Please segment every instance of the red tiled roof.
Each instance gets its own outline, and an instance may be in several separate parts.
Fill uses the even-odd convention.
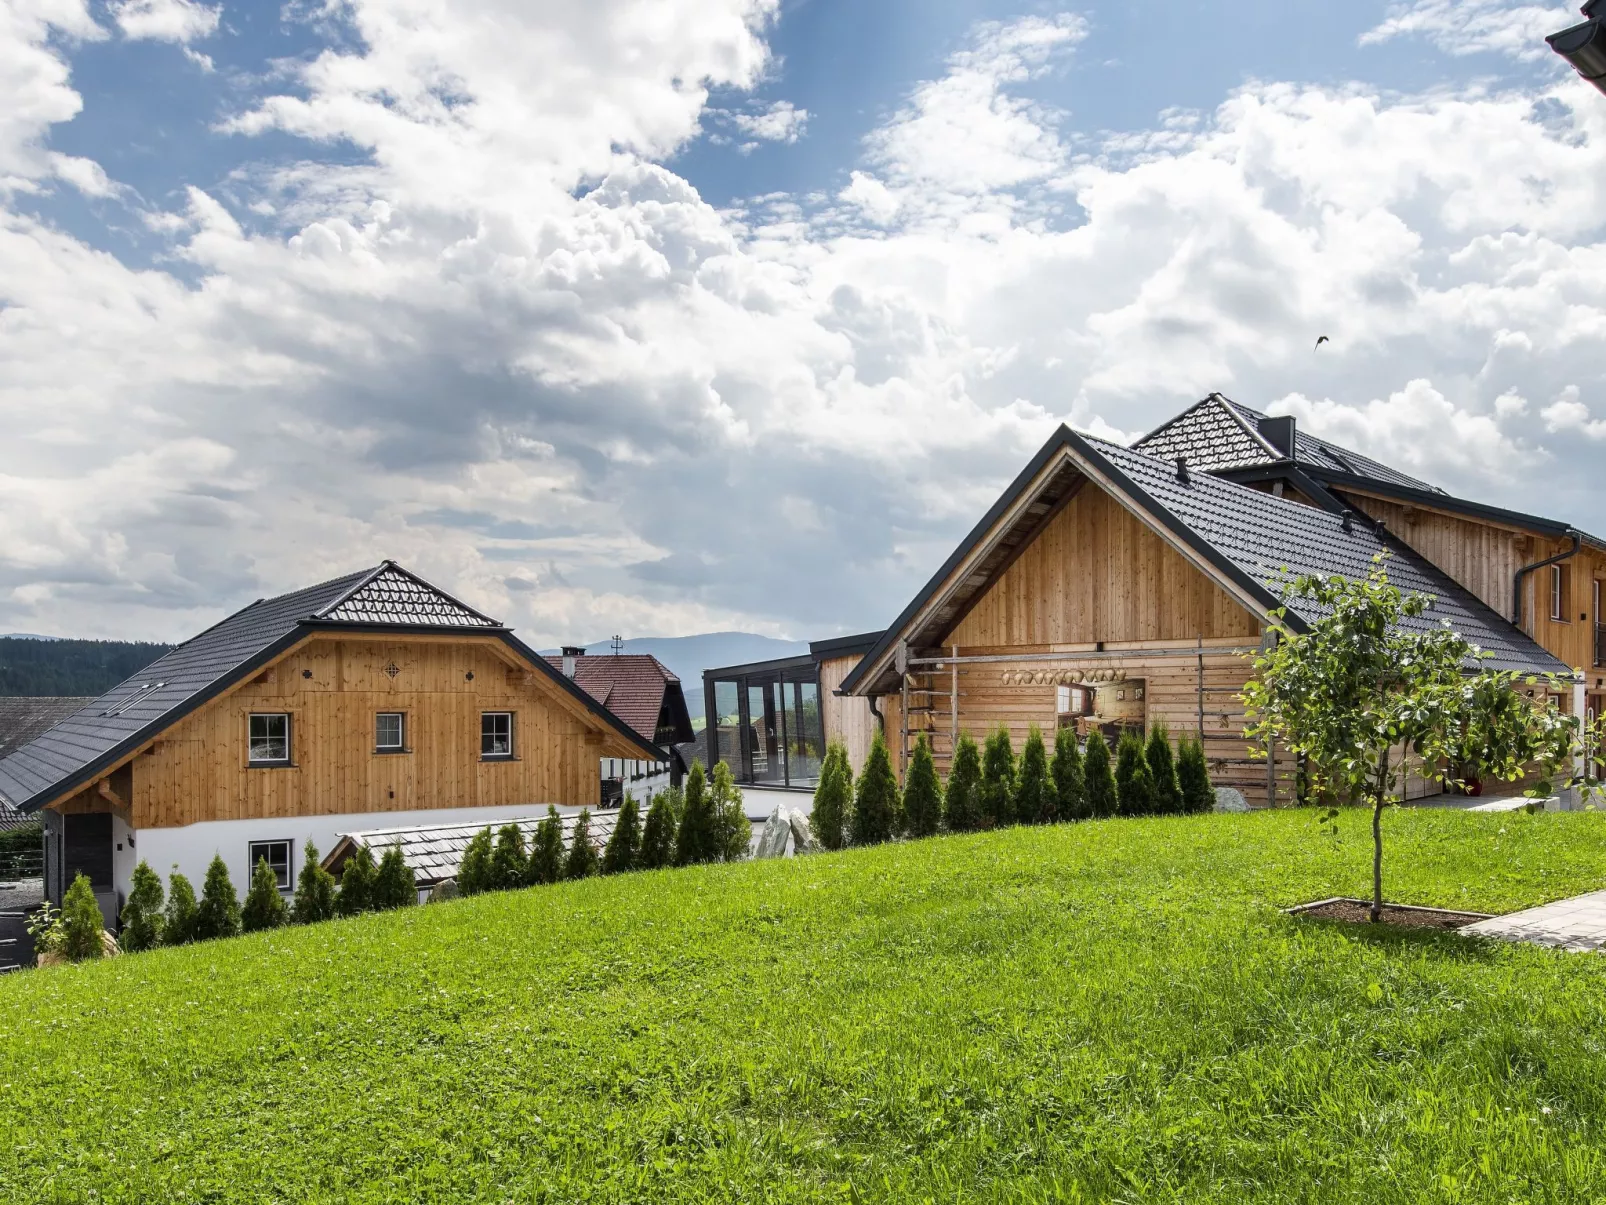
[[[680,683],[678,678],[651,654],[579,655],[575,660],[574,683],[646,740],[654,740],[667,686]],[[546,660],[556,668],[562,669],[562,656],[547,655]]]

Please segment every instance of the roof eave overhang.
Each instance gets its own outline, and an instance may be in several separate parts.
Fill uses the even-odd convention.
[[[1559,537],[1568,535],[1574,530],[1570,525],[1560,521],[1465,500],[1449,494],[1419,489],[1377,479],[1308,466],[1308,474],[1329,488],[1371,494],[1526,530],[1549,536]],[[1606,548],[1606,542],[1585,533],[1579,533],[1585,542],[1599,548]]]

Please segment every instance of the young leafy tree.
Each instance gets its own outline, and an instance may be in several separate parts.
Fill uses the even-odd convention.
[[[169,878],[168,897],[163,919],[162,932],[164,944],[172,946],[185,944],[195,940],[198,909],[196,897],[190,881],[175,868]]]
[[[205,877],[196,919],[196,938],[205,940],[237,936],[241,930],[240,903],[221,855],[215,854]]]
[[[464,896],[479,894],[493,889],[495,882],[493,866],[494,840],[492,829],[488,826],[475,834],[466,845],[457,873],[457,882],[459,893]]]
[[[942,801],[941,788],[927,736],[923,733],[918,736],[905,779],[902,810],[908,836],[916,838],[930,836],[937,832],[941,821]]]
[[[1000,827],[1014,823],[1016,816],[1015,800],[1015,761],[1008,729],[1000,725],[989,737],[983,749],[982,775],[979,793],[979,802],[984,824],[988,827]]]
[[[1215,798],[1202,742],[1197,736],[1189,736],[1183,740],[1178,752],[1177,775],[1184,811],[1190,813],[1210,812],[1214,809]]]
[[[659,792],[653,799],[648,811],[643,830],[639,862],[642,869],[658,869],[671,866],[674,860],[676,822],[668,792]]]
[[[1088,815],[1094,818],[1105,818],[1115,814],[1117,807],[1116,783],[1112,771],[1108,746],[1101,731],[1095,728],[1089,735],[1083,759],[1083,772]]]
[[[510,823],[502,826],[498,831],[491,861],[491,888],[495,890],[506,890],[524,886],[528,875],[528,863],[522,831],[519,825]]]
[[[1307,763],[1312,792],[1372,807],[1373,863],[1372,921],[1380,920],[1382,905],[1382,810],[1395,799],[1405,768],[1394,750],[1409,749],[1421,758],[1421,772],[1442,781],[1451,780],[1463,766],[1474,765],[1484,777],[1515,780],[1533,763],[1547,776],[1559,768],[1576,746],[1578,719],[1560,715],[1547,690],[1527,699],[1518,686],[1556,682],[1510,672],[1475,669],[1480,653],[1448,626],[1408,629],[1404,622],[1422,617],[1434,601],[1428,595],[1403,593],[1389,582],[1381,555],[1364,580],[1302,575],[1286,585],[1283,599],[1308,599],[1319,616],[1303,633],[1287,632],[1255,661],[1256,676],[1242,691],[1252,720],[1245,735],[1264,743],[1278,741]]]
[[[554,806],[549,805],[547,814],[538,825],[533,840],[528,866],[527,882],[538,885],[555,883],[563,877],[564,857],[564,844],[562,819]]]
[[[1145,760],[1143,739],[1130,729],[1122,733],[1117,745],[1115,774],[1118,815],[1128,817],[1152,814],[1156,809],[1154,785]]]
[[[712,801],[709,796],[705,774],[700,761],[694,761],[686,780],[683,808],[676,836],[675,865],[683,866],[716,860],[720,855],[718,827]]]
[[[640,854],[642,835],[637,803],[633,797],[627,795],[621,804],[614,828],[604,849],[601,865],[601,874],[608,875],[626,872],[636,869]]]
[[[590,809],[582,809],[576,820],[564,869],[564,879],[583,879],[598,872],[598,856],[590,836]]]
[[[126,952],[136,952],[150,949],[162,944],[162,925],[163,887],[159,876],[142,858],[133,871],[129,895],[121,914],[122,929],[119,946]]]
[[[1051,823],[1057,818],[1057,793],[1050,778],[1046,750],[1041,730],[1034,724],[1030,728],[1019,763],[1015,793],[1017,821],[1023,824]]]
[[[845,746],[834,740],[828,744],[814,796],[809,827],[815,837],[826,850],[842,849],[846,841],[847,815],[850,809],[853,785],[849,759]]]
[[[351,917],[373,908],[374,881],[377,873],[371,850],[366,846],[360,846],[347,857],[343,866],[336,906],[339,914],[344,917]]]
[[[287,921],[287,909],[279,890],[277,878],[265,858],[258,858],[241,912],[241,923],[244,932],[254,932],[283,926]]]
[[[1144,758],[1150,775],[1155,801],[1155,810],[1163,814],[1180,814],[1183,810],[1182,796],[1168,731],[1164,722],[1156,720],[1150,727],[1144,751]]]
[[[854,845],[877,844],[891,839],[897,828],[899,798],[898,785],[886,744],[878,729],[856,785],[851,821],[851,838]]]
[[[400,844],[388,846],[381,858],[374,878],[372,894],[372,906],[377,910],[386,910],[417,905],[418,895],[415,872],[407,863]]]
[[[303,865],[297,880],[297,886],[291,910],[291,918],[295,924],[314,923],[330,919],[336,914],[336,891],[334,877],[322,866],[316,845],[309,838],[303,850]]]
[[[750,850],[752,833],[751,824],[745,813],[742,793],[736,785],[729,765],[722,759],[715,765],[709,789],[709,798],[715,814],[717,843],[720,858],[727,861],[737,861],[745,858]]]
[[[1088,814],[1086,793],[1084,784],[1082,760],[1075,728],[1061,727],[1056,730],[1054,754],[1050,766],[1050,773],[1056,798],[1056,818],[1062,821],[1084,819]]]
[[[79,871],[64,897],[60,921],[61,929],[60,952],[71,961],[101,958],[104,952],[102,937],[104,920],[89,880],[83,873]]]
[[[951,832],[967,832],[979,830],[983,825],[980,803],[981,759],[979,748],[969,733],[960,733],[946,788],[944,802],[944,819]]]

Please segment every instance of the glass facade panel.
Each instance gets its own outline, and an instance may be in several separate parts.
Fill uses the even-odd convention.
[[[744,667],[747,672],[711,680],[708,695],[708,721],[716,737],[718,758],[728,762],[737,782],[811,790],[817,783],[824,747],[823,723],[816,667],[811,662],[800,665],[781,663]]]
[[[723,760],[735,770],[742,762],[740,688],[738,681],[715,681],[711,695],[713,715],[708,722],[712,724],[717,744],[713,754],[716,760]]]

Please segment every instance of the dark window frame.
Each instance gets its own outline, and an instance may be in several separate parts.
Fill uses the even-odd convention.
[[[812,791],[818,783],[818,767],[825,749],[823,692],[820,685],[819,664],[811,655],[704,671],[705,730],[708,734],[709,756],[717,762],[725,753],[720,744],[719,685],[734,687],[737,712],[736,754],[731,773],[738,783],[775,790]],[[799,758],[792,747],[795,743],[806,750],[811,742],[815,748],[813,759],[806,752]],[[812,725],[804,688],[813,687]],[[761,717],[752,714],[755,699],[765,708]],[[765,765],[764,778],[755,773],[755,762]],[[814,774],[808,774],[806,768],[811,759],[814,763]]]
[[[517,753],[516,712],[509,710],[497,710],[481,712],[480,753],[480,761],[508,761],[515,760]],[[500,734],[487,730],[487,723],[494,717],[506,717],[506,752],[487,751],[487,740],[494,742]]]
[[[278,889],[282,892],[291,890],[293,883],[293,872],[294,842],[287,838],[284,839],[267,839],[248,842],[248,883],[261,856],[258,851],[262,847],[281,845],[285,846],[284,870],[281,877],[275,867],[276,876],[279,876]],[[274,859],[268,858],[270,868],[275,866]]]
[[[403,711],[379,711],[374,714],[374,754],[397,754],[409,752],[407,745],[407,713]],[[392,716],[397,718],[397,742],[393,745],[381,744],[379,727],[381,719]]]
[[[294,731],[293,714],[287,711],[273,712],[249,712],[247,718],[247,765],[253,767],[279,767],[292,766],[294,747],[293,741]],[[257,740],[252,731],[255,721],[281,719],[284,723],[284,755],[280,757],[257,757],[254,748]],[[261,739],[265,743],[272,740],[272,736],[265,736]]]

